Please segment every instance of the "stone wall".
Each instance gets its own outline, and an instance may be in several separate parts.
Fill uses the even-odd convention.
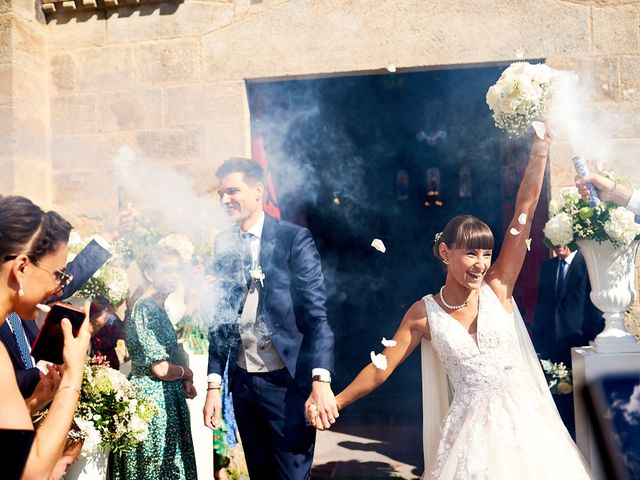
[[[51,205],[51,168],[49,146],[49,114],[47,44],[47,33],[43,15],[37,12],[33,4],[25,0],[0,0],[0,192],[24,194],[45,205]]]
[[[211,187],[213,167],[226,156],[250,153],[249,120],[245,80],[353,73],[383,73],[389,64],[401,69],[427,69],[544,58],[554,67],[574,69],[587,78],[586,72],[593,76],[596,87],[589,106],[602,117],[622,112],[629,120],[610,132],[616,171],[624,172],[640,183],[640,169],[634,168],[640,147],[640,1],[484,0],[382,1],[356,0],[198,0],[85,12],[62,8],[50,15],[46,26],[38,21],[37,8],[23,0],[1,0],[0,19],[0,116],[3,126],[1,190],[6,191],[32,189],[35,198],[50,203],[71,217],[92,221],[116,207],[116,195],[110,160],[117,146],[125,144],[142,149],[151,157],[190,175],[200,191]],[[572,183],[574,173],[567,158],[573,152],[559,142],[554,149],[551,168],[553,193]]]

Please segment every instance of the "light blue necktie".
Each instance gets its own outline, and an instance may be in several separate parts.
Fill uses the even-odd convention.
[[[33,364],[30,353],[30,349],[26,339],[26,334],[20,318],[16,313],[10,313],[7,320],[12,330],[17,342],[21,357],[26,368],[33,368]]]

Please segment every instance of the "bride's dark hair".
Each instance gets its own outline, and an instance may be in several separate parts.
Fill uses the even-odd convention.
[[[460,215],[451,219],[446,225],[444,229],[441,233],[437,234],[434,242],[433,251],[436,258],[441,261],[443,260],[440,255],[439,248],[440,243],[445,243],[448,248],[464,249],[481,249],[490,250],[494,248],[494,237],[489,227],[481,220],[471,215]]]

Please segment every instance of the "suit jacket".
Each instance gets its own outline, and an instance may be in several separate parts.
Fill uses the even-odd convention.
[[[272,342],[292,377],[302,389],[311,384],[311,368],[324,368],[333,372],[333,358],[334,336],[328,321],[325,305],[326,296],[320,258],[309,230],[265,215],[260,250],[260,265],[265,275],[264,286],[260,291],[258,313],[269,331]],[[216,251],[211,272],[216,279],[216,305],[210,337],[208,373],[217,373],[222,375],[227,364],[232,376],[241,343],[237,325],[238,312],[243,304],[240,240],[238,228],[221,233],[216,239]]]
[[[71,296],[83,286],[91,277],[110,257],[111,253],[98,244],[94,239],[67,265],[67,271],[73,275],[73,280],[65,287],[60,295],[51,298],[49,302],[62,300]],[[16,339],[6,321],[0,327],[0,339],[7,349],[13,364],[19,388],[24,398],[30,397],[39,381],[39,368],[26,368],[21,357]],[[36,339],[38,328],[34,320],[27,320],[21,319],[30,344]]]
[[[558,261],[555,257],[543,262],[540,272],[538,295],[535,314],[535,323],[533,329],[533,340],[537,350],[543,358],[549,359],[555,362],[561,361],[570,366],[570,351],[572,347],[586,345],[604,328],[604,322],[601,311],[594,306],[590,299],[591,287],[583,255],[578,251],[569,266],[559,296],[555,299],[555,289]]]

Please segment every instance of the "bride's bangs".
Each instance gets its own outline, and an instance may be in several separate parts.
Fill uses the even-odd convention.
[[[470,249],[474,250],[478,249],[489,250],[493,250],[494,246],[494,238],[492,232],[486,224],[477,218],[472,218],[460,225],[454,242],[455,248],[462,249]]]

